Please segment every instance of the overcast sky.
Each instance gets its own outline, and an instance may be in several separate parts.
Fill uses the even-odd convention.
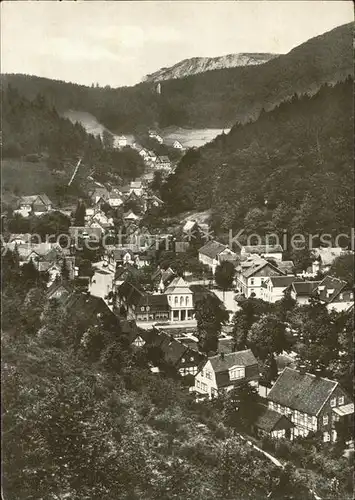
[[[86,84],[97,82],[101,85],[121,86],[137,84],[145,75],[162,67],[172,65],[183,59],[198,56],[215,56],[241,52],[266,52],[285,53],[306,40],[353,20],[353,7],[351,1],[290,1],[212,2],[198,1],[180,2],[16,2],[6,1],[1,3],[1,72],[6,73],[24,73]]]

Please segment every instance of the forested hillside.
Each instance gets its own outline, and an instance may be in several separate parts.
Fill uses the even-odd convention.
[[[110,88],[88,87],[26,75],[2,75],[3,82],[9,82],[20,90],[27,98],[32,99],[40,92],[51,106],[55,106],[58,111],[73,109],[91,112],[101,123],[114,132],[131,132],[149,126],[167,127],[171,125],[198,127],[228,127],[238,121],[245,121],[258,116],[262,108],[269,109],[295,93],[315,92],[323,83],[334,83],[342,80],[353,73],[352,24],[347,24],[308,41],[288,53],[259,66],[249,66],[218,70],[169,81],[163,82],[161,96],[156,93],[154,83],[143,83],[135,86],[115,89]]]
[[[287,228],[291,232],[309,233],[342,231],[349,232],[353,221],[352,201],[353,195],[353,80],[350,78],[334,87],[325,86],[314,96],[295,97],[269,112],[263,112],[256,122],[234,126],[228,135],[220,135],[211,143],[198,150],[190,150],[181,161],[174,174],[170,176],[162,195],[172,213],[213,208],[215,226],[220,226],[225,230],[232,228],[261,233]]]
[[[61,192],[68,183],[77,160],[82,157],[82,164],[76,184],[73,184],[73,194],[81,194],[82,183],[88,174],[95,168],[95,176],[97,180],[116,180],[132,179],[139,175],[144,169],[144,164],[138,153],[129,148],[120,151],[111,149],[98,138],[86,133],[85,129],[80,124],[73,124],[67,119],[61,118],[54,106],[49,105],[47,98],[39,92],[31,101],[23,96],[19,90],[11,85],[4,85],[1,91],[2,113],[2,135],[3,185],[4,191],[15,191],[19,194],[34,194],[26,191],[26,186],[37,185],[40,193],[43,189],[49,195],[55,197],[57,192]],[[15,179],[12,172],[16,172]]]

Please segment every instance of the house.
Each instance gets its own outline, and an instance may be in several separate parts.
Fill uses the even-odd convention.
[[[135,317],[137,321],[169,321],[169,307],[168,303],[167,296],[163,294],[143,294],[140,298],[135,305]]]
[[[108,204],[113,208],[116,208],[122,205],[123,203],[123,196],[118,193],[113,193],[111,192],[108,200]]]
[[[25,196],[21,197],[18,204],[18,209],[13,212],[18,213],[24,217],[28,217],[30,215],[34,215],[38,216],[49,212],[53,210],[53,204],[46,194],[40,194],[36,195]]]
[[[260,291],[260,298],[267,302],[274,303],[284,298],[284,292],[293,282],[299,279],[292,275],[284,276],[272,276],[266,279],[263,284]]]
[[[145,210],[150,210],[153,208],[159,208],[163,206],[164,205],[164,201],[163,201],[158,197],[155,195],[150,195],[149,197],[148,195],[145,201]]]
[[[64,296],[68,296],[73,290],[72,286],[67,282],[63,280],[55,280],[48,288],[46,294],[47,299],[49,300],[53,299],[57,299]]]
[[[61,277],[62,273],[64,259],[52,260],[44,260],[35,261],[34,263],[37,268],[39,272],[46,272],[48,275],[48,281],[47,286],[50,287],[55,281]],[[69,278],[72,281],[75,277],[75,257],[65,257],[65,263],[68,270]]]
[[[109,198],[109,192],[107,188],[102,184],[97,182],[94,182],[93,186],[90,188],[88,194],[90,199],[93,204],[97,205],[98,203],[102,204],[107,202]]]
[[[149,137],[154,139],[158,141],[160,145],[161,144],[163,143],[163,139],[156,131],[152,130],[150,130],[148,134],[149,134]]]
[[[334,427],[340,417],[341,409],[352,402],[351,398],[341,387],[338,382],[305,372],[286,367],[276,381],[267,396],[268,404],[268,408],[286,416],[295,424],[294,437],[301,436],[306,436],[311,432],[321,432],[324,442],[336,441],[337,433]],[[339,408],[338,412],[333,411]]]
[[[156,158],[155,167],[158,169],[170,169],[171,165],[171,162],[168,156],[159,156]]]
[[[106,251],[105,260],[107,261],[109,268],[114,272],[118,267],[128,265],[128,264],[132,265],[136,263],[139,258],[137,254],[136,256],[133,251],[127,248],[123,248],[121,247],[117,248],[110,245],[108,250]]]
[[[330,276],[326,276],[315,289],[313,293],[317,296],[322,303],[324,303],[329,311],[334,310],[338,312],[349,310],[353,304],[354,300],[354,294],[352,289],[348,286],[346,282],[338,278]]]
[[[165,144],[170,147],[172,147],[175,149],[181,150],[181,151],[185,149],[181,142],[175,139],[167,138],[164,139],[164,144]]]
[[[227,254],[233,256],[237,259],[237,255],[230,250],[228,246],[218,242],[214,240],[211,240],[198,250],[199,256],[199,261],[207,265],[211,269],[214,275],[216,267],[222,262],[221,258]]]
[[[11,234],[10,237],[9,244],[10,242],[13,246],[18,245],[23,245],[30,244],[32,239],[32,234],[30,233],[25,233],[21,234]]]
[[[216,397],[221,390],[229,391],[244,382],[247,382],[254,386],[258,386],[259,374],[259,369],[257,360],[250,349],[236,352],[227,354],[221,353],[215,356],[209,357],[195,378],[195,383],[194,390],[199,394],[206,395],[210,398]]]
[[[179,321],[192,320],[194,312],[193,293],[184,279],[180,277],[176,277],[167,287],[164,293],[167,296],[170,309],[170,321]]]
[[[134,210],[130,210],[124,214],[123,215],[123,220],[126,222],[136,221],[140,219],[141,218],[132,211]]]
[[[138,321],[167,321],[169,318],[169,307],[167,297],[162,294],[148,294],[139,290],[132,284],[125,280],[117,289],[117,294],[119,302],[119,306],[123,306],[126,311],[127,319]]]
[[[248,298],[252,296],[256,298],[262,298],[263,287],[267,279],[273,276],[280,276],[284,274],[279,269],[269,262],[264,259],[250,259],[237,266],[236,271],[236,283],[238,291]]]
[[[267,258],[278,260],[282,260],[283,249],[282,249],[281,245],[277,244],[278,245],[257,245],[243,246],[241,249],[241,257],[246,256],[255,255],[255,254],[266,259]]]
[[[127,139],[125,136],[121,135],[122,136],[114,136],[113,147],[115,148],[119,148],[126,147],[127,145]]]
[[[319,281],[293,281],[290,286],[285,289],[285,293],[289,290],[292,299],[296,300],[297,304],[301,305],[305,305],[309,304],[310,298],[314,296],[314,292],[320,283]]]
[[[151,279],[155,290],[160,292],[164,292],[166,288],[172,281],[176,276],[175,272],[170,268],[170,267],[166,269],[161,269],[159,266],[158,269],[152,274]]]
[[[329,271],[331,266],[337,257],[348,253],[348,251],[343,249],[340,247],[320,247],[318,248],[313,248],[311,252],[313,260],[312,265],[312,272],[315,276],[319,272],[325,273]]]
[[[82,226],[70,226],[68,230],[70,236],[72,241],[78,244],[79,238],[86,239],[90,241],[98,243],[101,239],[103,233],[103,229],[99,224],[96,228],[93,222],[92,227]]]
[[[145,160],[147,160],[149,157],[149,151],[147,149],[143,148],[139,150],[138,154]]]
[[[130,186],[130,193],[133,192],[139,197],[143,195],[144,190],[143,185],[141,180],[137,180],[139,181],[131,181]]]
[[[257,417],[253,424],[254,430],[259,438],[267,436],[271,438],[280,438],[293,439],[293,434],[295,425],[289,418],[284,415],[279,413],[264,406],[259,405],[256,409]]]

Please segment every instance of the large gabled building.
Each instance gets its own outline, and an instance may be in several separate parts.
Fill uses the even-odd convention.
[[[306,436],[311,432],[320,432],[325,442],[332,441],[336,441],[337,435],[335,424],[341,417],[342,409],[348,406],[352,401],[349,395],[343,390],[338,382],[315,375],[286,367],[281,373],[267,396],[268,404],[268,408],[288,417],[295,424],[294,436]]]

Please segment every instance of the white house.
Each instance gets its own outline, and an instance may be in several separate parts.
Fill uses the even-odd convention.
[[[257,245],[243,246],[241,249],[241,257],[253,255],[257,255],[264,258],[271,258],[277,260],[282,260],[283,250],[280,244],[276,245]]]
[[[199,256],[199,261],[202,263],[208,265],[214,274],[217,266],[223,261],[223,257],[228,255],[230,257],[234,257],[237,261],[237,256],[228,246],[213,240],[211,240],[198,250]]]
[[[273,276],[281,276],[283,275],[282,271],[269,262],[264,259],[250,259],[240,264],[236,269],[236,284],[239,291],[241,293],[247,298],[252,296],[256,298],[262,298],[265,283],[267,279]]]
[[[168,285],[164,293],[167,297],[170,310],[170,320],[174,322],[175,321],[179,321],[192,320],[194,311],[193,297],[193,293],[183,278],[177,277]]]
[[[261,288],[261,294],[260,298],[267,302],[274,303],[284,298],[285,289],[298,279],[293,275],[289,275],[287,276],[272,276],[266,279],[263,284]]]
[[[248,382],[254,386],[258,386],[259,374],[259,370],[258,363],[251,350],[243,350],[245,351],[232,352],[228,354],[221,353],[211,357],[207,361],[202,367],[201,371],[196,376],[194,389],[198,395],[207,395],[210,399],[217,396],[220,390],[224,390],[229,391],[243,382]]]
[[[13,212],[18,213],[24,217],[28,217],[29,215],[33,214],[37,216],[50,212],[53,208],[53,204],[46,194],[40,194],[36,195],[25,196],[21,197],[18,204],[18,209]]]
[[[122,136],[114,136],[113,147],[115,148],[119,148],[126,147],[127,145],[127,139],[125,136],[121,135]]]

